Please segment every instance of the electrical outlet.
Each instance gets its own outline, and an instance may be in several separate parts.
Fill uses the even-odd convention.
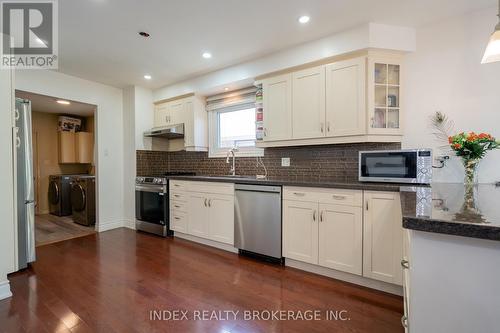
[[[289,167],[290,165],[290,158],[286,157],[287,158],[282,158],[281,161],[281,166],[284,167]]]

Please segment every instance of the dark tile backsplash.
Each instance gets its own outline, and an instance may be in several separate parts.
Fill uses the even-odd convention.
[[[359,143],[357,144],[347,144],[316,146],[265,148],[265,155],[262,159],[267,169],[268,176],[295,180],[313,179],[321,181],[352,182],[358,179],[358,151],[366,150],[400,149],[401,145],[397,143]],[[202,152],[166,152],[137,150],[137,176],[158,175],[168,171],[175,172],[181,171],[188,172],[195,172],[199,175],[225,175],[229,173],[230,167],[225,158],[208,158],[208,153]],[[249,175],[264,174],[264,170],[261,166],[257,167],[257,158],[239,157],[236,161],[236,173],[240,175]],[[281,157],[290,157],[290,167],[281,167]]]

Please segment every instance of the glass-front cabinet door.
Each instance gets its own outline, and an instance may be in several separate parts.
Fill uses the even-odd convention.
[[[368,122],[369,132],[373,134],[386,134],[388,135],[401,134],[401,85],[401,64],[399,59],[394,59],[374,58],[369,59],[369,70],[368,93],[369,99],[368,108],[369,117]]]

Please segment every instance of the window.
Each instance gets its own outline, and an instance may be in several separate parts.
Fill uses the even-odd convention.
[[[237,147],[236,156],[263,156],[263,150],[255,147],[256,136],[255,121],[255,108],[254,103],[245,103],[243,104],[220,108],[213,111],[209,111],[209,132],[210,138],[209,157],[226,157],[229,150],[233,147]]]
[[[236,111],[222,112],[217,112],[219,129],[218,134],[218,146],[221,148],[227,148],[229,149],[233,147],[254,147],[256,138],[255,129],[255,107],[251,107]]]

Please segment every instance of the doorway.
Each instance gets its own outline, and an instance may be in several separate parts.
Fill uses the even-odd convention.
[[[98,108],[94,105],[16,90],[16,97],[30,101],[31,109],[31,123],[33,162],[33,181],[35,205],[34,233],[36,246],[41,246],[88,235],[95,233],[96,211],[96,161],[95,157],[96,145],[96,129],[95,114]]]

